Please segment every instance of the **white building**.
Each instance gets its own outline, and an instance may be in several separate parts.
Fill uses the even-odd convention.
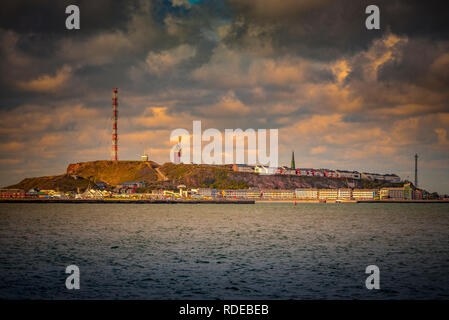
[[[358,171],[353,171],[337,170],[336,172],[339,178],[348,178],[357,179],[361,179],[361,173],[357,172]]]
[[[295,192],[292,190],[282,190],[274,189],[272,190],[262,190],[262,197],[266,199],[293,199],[295,196]]]
[[[368,180],[374,181],[375,180],[385,180],[384,175],[379,174],[375,173],[362,173],[362,178]]]
[[[315,200],[318,199],[318,191],[317,189],[305,188],[299,188],[295,190],[295,195],[297,199],[311,200]]]
[[[216,189],[208,188],[199,188],[197,194],[204,197],[216,197],[217,195],[217,191]]]
[[[354,189],[352,192],[352,196],[354,200],[373,200],[376,196],[377,190],[373,189]]]
[[[261,198],[261,190],[257,189],[247,189],[246,197],[249,199],[254,199]]]
[[[338,189],[338,199],[351,199],[352,195],[352,190],[350,189]]]
[[[399,188],[384,188],[380,189],[380,198],[381,200],[386,199],[398,200],[402,200],[406,199],[406,194],[404,186]]]
[[[320,189],[318,195],[319,193],[319,199],[322,200],[336,200],[338,197],[338,190],[336,189]]]
[[[279,168],[273,167],[266,167],[262,165],[260,166],[256,166],[254,170],[254,172],[258,173],[261,175],[273,175],[279,173],[281,173],[280,172]]]

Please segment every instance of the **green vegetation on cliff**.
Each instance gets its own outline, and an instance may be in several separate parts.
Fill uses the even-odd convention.
[[[283,175],[260,175],[253,173],[233,172],[231,166],[180,164],[167,163],[160,165],[151,161],[144,162],[140,161],[94,161],[72,164],[68,165],[67,174],[56,176],[25,179],[20,183],[10,187],[28,190],[32,188],[49,189],[64,191],[74,191],[78,188],[85,189],[88,185],[89,178],[92,182],[106,182],[109,186],[114,187],[118,184],[129,181],[144,181],[146,185],[145,190],[160,189],[176,189],[177,185],[183,184],[190,188],[196,188],[201,187],[221,189],[243,189],[247,188],[280,189],[311,188],[345,188],[349,187],[362,188],[378,188],[403,185],[377,181],[327,178],[323,177],[314,177]]]
[[[248,183],[242,179],[241,174],[232,171],[232,166],[216,166],[200,165],[180,164],[166,163],[159,168],[167,177],[171,181],[178,184],[184,184],[189,187],[201,187],[221,189],[240,189],[249,187]]]

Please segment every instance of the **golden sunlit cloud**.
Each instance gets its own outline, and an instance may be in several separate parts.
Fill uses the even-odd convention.
[[[54,76],[47,75],[43,75],[34,80],[28,81],[22,81],[17,84],[19,88],[25,91],[44,92],[51,92],[56,90],[60,88],[65,85],[68,80],[71,76],[72,72],[72,68],[68,65],[64,65],[60,70],[58,70]]]

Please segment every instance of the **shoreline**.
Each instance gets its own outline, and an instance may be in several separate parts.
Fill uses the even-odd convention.
[[[74,199],[0,199],[0,203],[63,203],[86,204],[253,204],[256,202],[253,200],[168,200],[170,199],[164,200],[113,200],[91,199],[76,200]]]
[[[337,200],[339,201],[333,200],[322,201],[318,200],[256,200],[255,202],[256,204],[269,203],[288,203],[295,204],[293,203],[302,204],[346,204],[369,203],[418,203],[422,204],[431,203],[449,203],[449,200]]]
[[[0,199],[0,203],[64,203],[87,204],[296,204],[346,204],[369,203],[403,203],[422,204],[445,203],[449,203],[449,200],[343,200],[339,201],[333,200],[324,201],[316,200],[237,200],[173,200],[169,199],[151,200],[147,199],[143,200],[132,199],[134,200],[116,199],[108,200],[104,199],[28,199]]]

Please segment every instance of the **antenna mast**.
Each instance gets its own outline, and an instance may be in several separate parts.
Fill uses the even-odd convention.
[[[118,144],[117,123],[118,114],[117,105],[117,93],[118,89],[114,87],[113,92],[113,124],[112,141],[112,145],[111,160],[114,161],[118,161]]]

